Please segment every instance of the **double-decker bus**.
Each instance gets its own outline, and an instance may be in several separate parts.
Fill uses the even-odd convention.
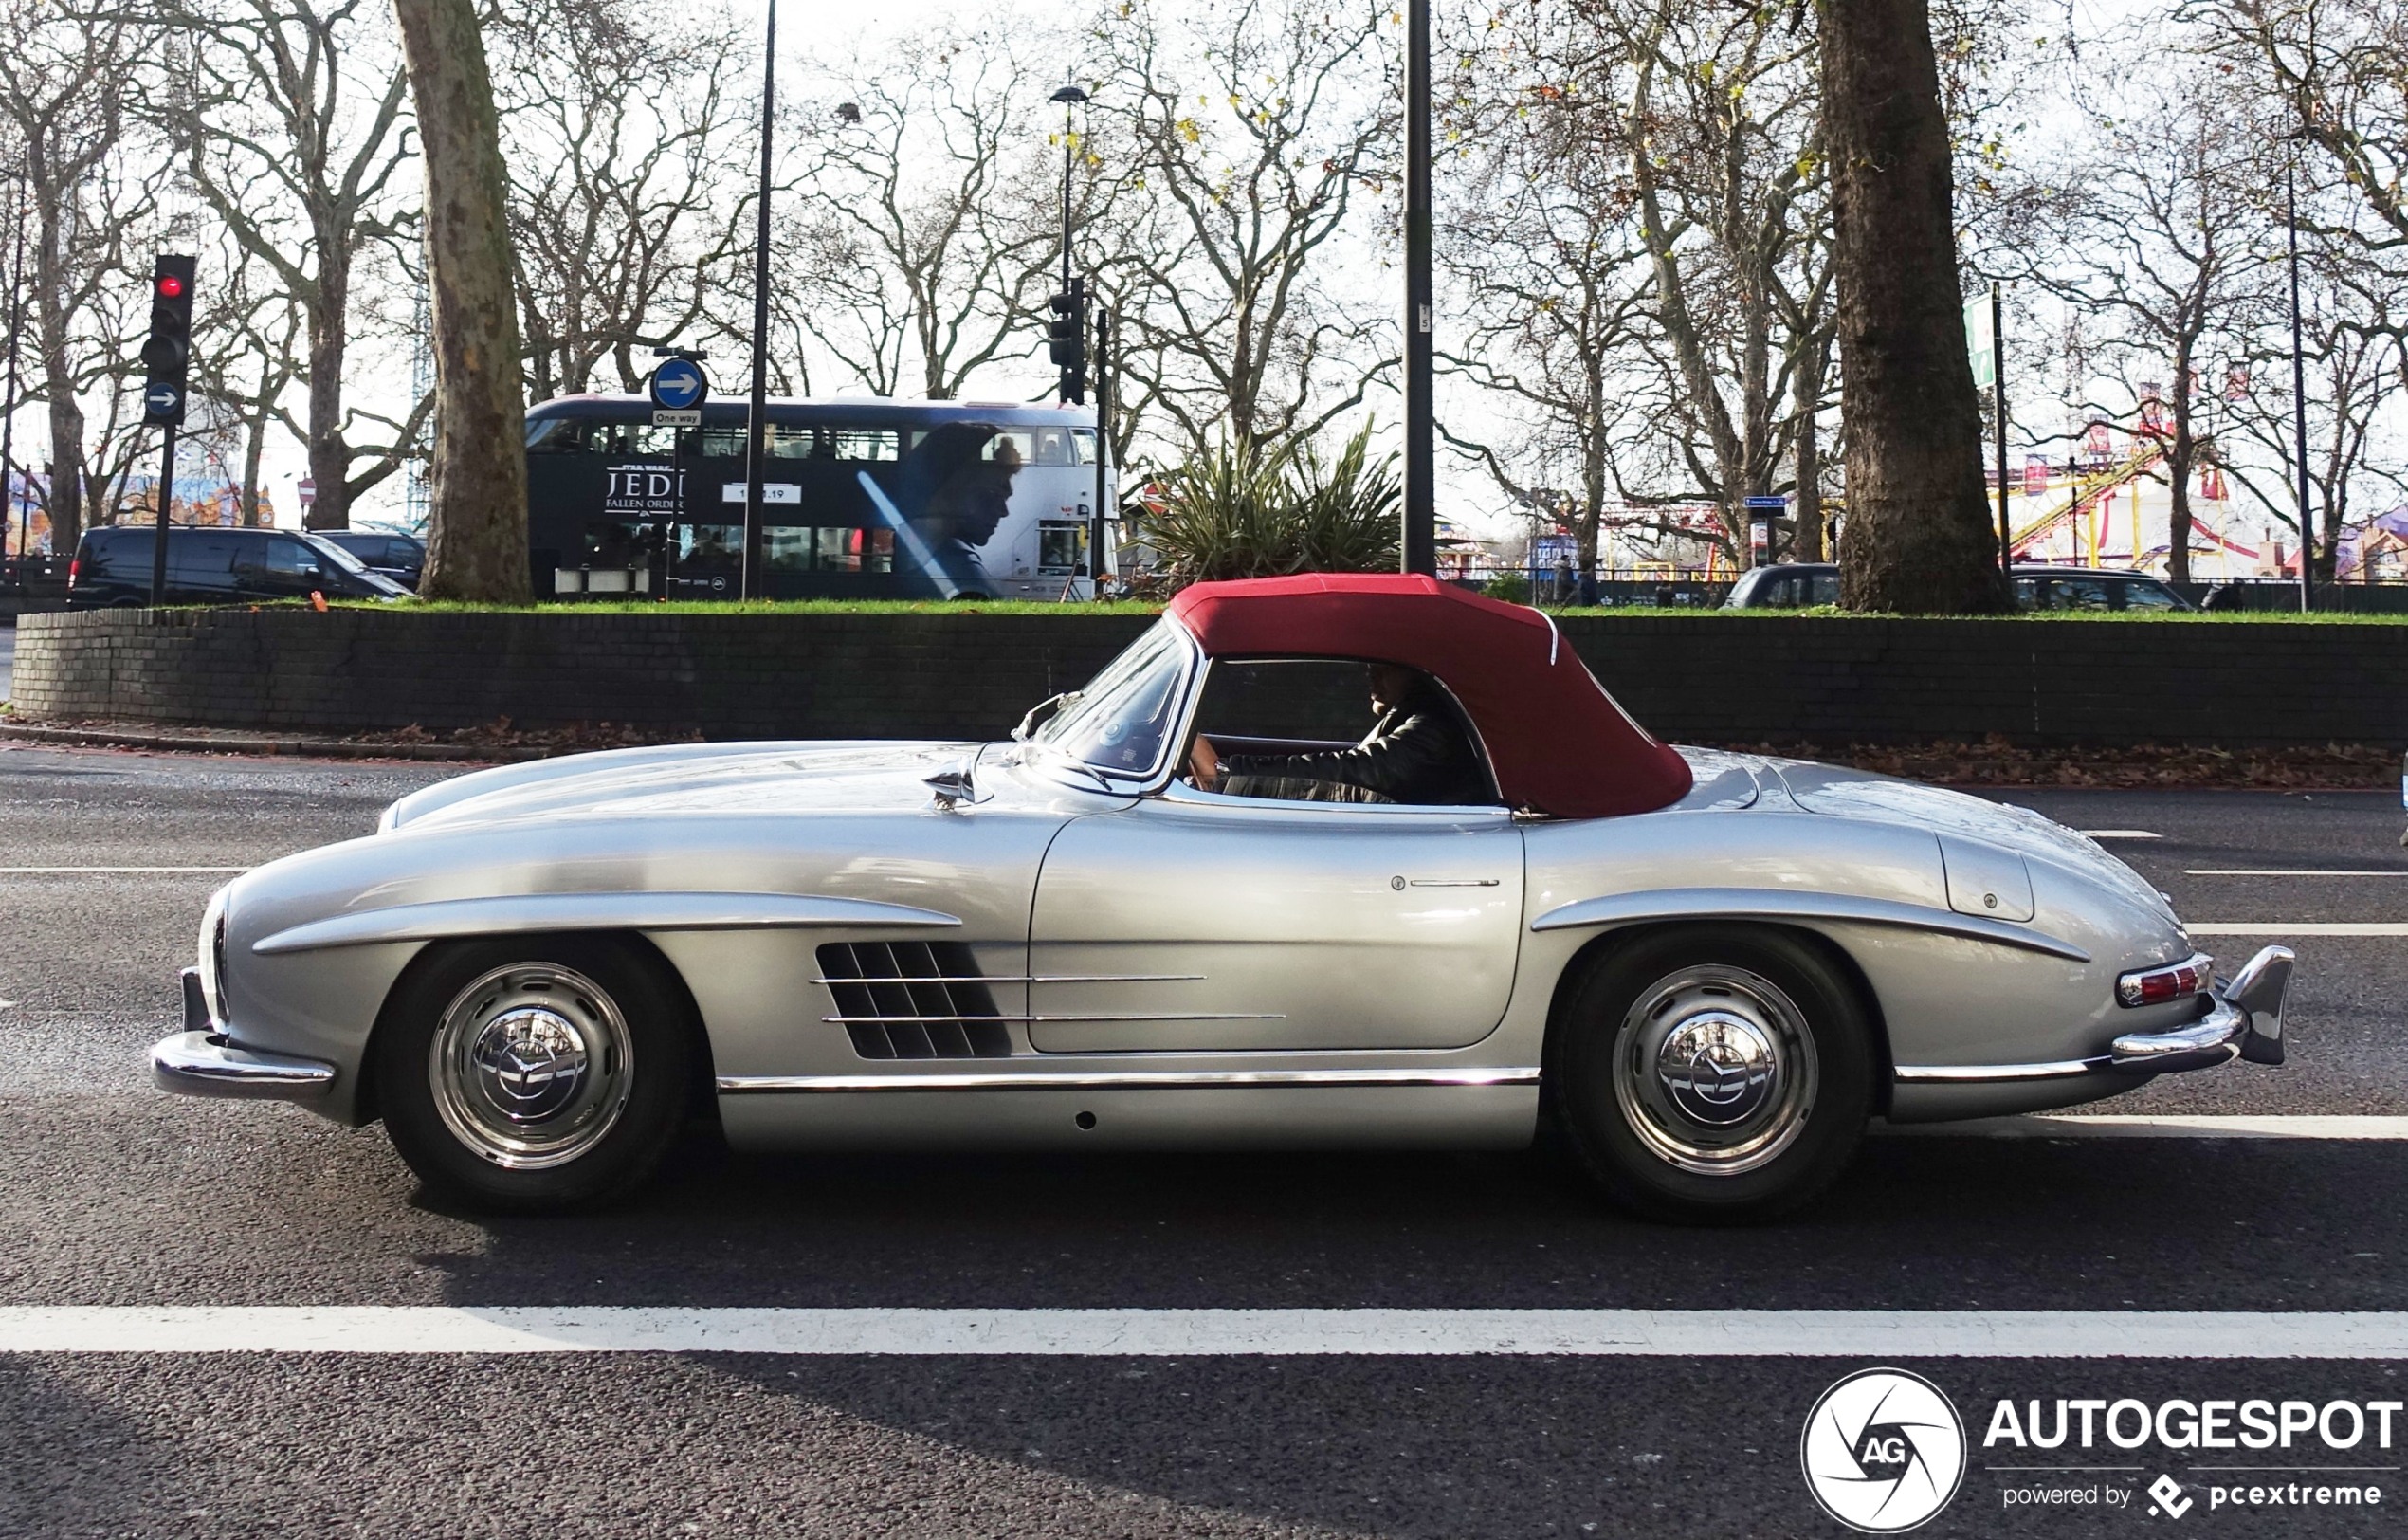
[[[1088,597],[1087,548],[1098,485],[1096,431],[1091,412],[1020,405],[855,399],[771,399],[754,589],[757,597]],[[552,399],[528,411],[529,541],[534,591],[539,597],[611,594],[734,599],[741,590],[747,406],[741,400],[706,402],[699,428],[655,428],[647,397],[590,394]]]

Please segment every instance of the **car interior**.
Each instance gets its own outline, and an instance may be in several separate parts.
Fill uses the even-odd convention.
[[[1360,743],[1377,720],[1371,702],[1373,663],[1352,658],[1214,659],[1198,703],[1179,780],[1190,788],[1206,789],[1207,767],[1213,760],[1236,756],[1292,755],[1348,749]],[[1442,683],[1418,669],[1403,671],[1432,688],[1479,756],[1489,802],[1502,804],[1483,744],[1467,713]],[[1375,795],[1325,781],[1303,785],[1286,778],[1281,789],[1305,795],[1277,798],[1318,801],[1387,800]],[[1262,797],[1264,791],[1234,789],[1229,795]]]

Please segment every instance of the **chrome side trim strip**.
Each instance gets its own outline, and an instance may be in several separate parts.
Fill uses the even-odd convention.
[[[1143,975],[1049,976],[1021,975],[1017,976],[938,976],[839,978],[815,978],[810,981],[818,984],[943,984],[1058,983],[1163,981],[1202,981],[1207,975]]]
[[[955,916],[911,907],[847,897],[751,892],[551,892],[444,900],[348,913],[283,930],[253,943],[253,953],[270,955],[333,947],[464,937],[598,929],[683,930],[835,927],[958,927],[963,923]]]
[[[942,1073],[901,1075],[729,1075],[717,1078],[717,1091],[722,1094],[809,1092],[996,1091],[1264,1089],[1287,1088],[1476,1087],[1537,1085],[1541,1076],[1538,1067],[1426,1069],[1072,1072],[1047,1070],[1014,1072]]]
[[[2111,1059],[2103,1055],[2096,1058],[2015,1065],[1940,1066],[1897,1066],[1892,1074],[1899,1083],[1971,1084],[2037,1080],[2075,1076],[2104,1072],[2111,1067]]]
[[[1285,1013],[1128,1013],[1044,1015],[1015,1014],[927,1016],[823,1016],[822,1022],[840,1024],[880,1023],[998,1022],[1039,1023],[1106,1021],[1122,1022],[1172,1021],[1274,1020],[1286,1019]]]
[[[1867,897],[1769,889],[1701,888],[1637,891],[1581,900],[1550,910],[1532,920],[1530,929],[1540,931],[1701,917],[1783,920],[1852,921],[1948,934],[2088,962],[2090,955],[2077,946],[2027,926],[1915,904]]]

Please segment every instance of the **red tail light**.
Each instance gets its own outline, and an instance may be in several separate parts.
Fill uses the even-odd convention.
[[[68,584],[71,588],[76,585],[80,578],[81,561],[80,555],[71,559],[68,574]]]
[[[2117,981],[2117,998],[2121,1005],[2134,1007],[2159,1004],[2204,993],[2212,983],[2214,960],[2205,953],[2196,953],[2180,963],[2122,974]]]

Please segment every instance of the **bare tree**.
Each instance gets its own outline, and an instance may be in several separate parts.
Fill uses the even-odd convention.
[[[0,51],[0,106],[22,156],[22,173],[35,212],[29,259],[34,379],[27,397],[44,402],[48,421],[50,460],[43,495],[55,552],[72,550],[85,522],[107,522],[121,486],[134,428],[124,403],[134,348],[126,334],[129,289],[141,296],[140,322],[147,323],[147,283],[130,270],[158,193],[159,176],[137,173],[121,150],[137,127],[130,111],[129,84],[145,34],[127,17],[87,15],[58,0],[7,0],[0,8],[10,44]],[[85,407],[97,395],[102,414],[96,425]]]
[[[1060,128],[1020,45],[1001,30],[945,30],[911,35],[837,67],[823,64],[796,116],[806,164],[784,232],[784,246],[800,273],[794,324],[876,393],[955,399],[975,374],[999,358],[1024,354],[1042,333],[1042,303],[1059,250],[1059,148],[1041,136]],[[1093,199],[1092,178],[1082,184],[1083,203]]]
[[[403,108],[407,84],[377,9],[363,0],[161,0],[191,44],[189,71],[159,93],[159,117],[182,147],[190,185],[246,252],[272,269],[306,317],[308,340],[306,450],[318,496],[306,522],[317,528],[344,528],[354,499],[401,467],[407,443],[355,447],[344,395],[356,268],[371,248],[402,237],[414,224],[396,174],[411,160]]]
[[[738,84],[757,64],[745,31],[723,7],[706,6],[664,16],[625,0],[541,0],[496,10],[490,25],[512,191],[512,236],[529,384],[536,399],[591,390],[599,372],[617,389],[635,391],[651,363],[638,349],[675,342],[711,323],[714,298],[747,266],[750,224],[744,218],[757,106]]]
[[[1951,139],[1941,98],[1929,11],[1923,0],[1826,0],[1821,11],[1824,140],[1831,164],[1848,516],[1841,547],[1843,602],[1852,609],[1917,613],[1978,613],[2004,609],[2011,601],[1988,521],[1980,465],[1981,428],[1960,311]]]
[[[501,154],[499,119],[473,0],[394,0],[424,149],[427,257],[436,373],[428,559],[421,590],[430,597],[523,602],[529,596],[524,408],[508,222],[508,182]]]
[[[2116,102],[2085,102],[2076,151],[2063,163],[2040,168],[1999,254],[2024,262],[2017,281],[2030,282],[2072,306],[2095,328],[2091,367],[2111,367],[2125,388],[2126,401],[2084,403],[2086,417],[2123,420],[2160,451],[2170,496],[2168,568],[2174,581],[2188,581],[2194,524],[2192,495],[2198,470],[2215,460],[2217,446],[2202,429],[2206,406],[2223,387],[2224,363],[2246,355],[2255,329],[2266,321],[2268,224],[2255,197],[2270,174],[2262,119],[2215,71],[2181,57],[2153,62],[2155,44],[2112,69],[2119,85]],[[2143,104],[2128,117],[2121,106],[2137,86]]]
[[[1398,361],[1393,351],[1386,306],[1358,304],[1335,271],[1376,255],[1357,200],[1389,186],[1399,117],[1398,50],[1382,46],[1388,8],[1347,0],[1207,0],[1172,9],[1157,0],[1129,0],[1099,25],[1095,118],[1115,154],[1105,157],[1115,283],[1124,294],[1125,376],[1192,448],[1227,436],[1243,444],[1310,434],[1357,407]]]

